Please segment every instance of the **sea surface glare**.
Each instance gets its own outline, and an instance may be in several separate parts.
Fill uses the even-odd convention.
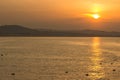
[[[118,37],[67,37],[0,37],[0,80],[120,80],[120,38]]]

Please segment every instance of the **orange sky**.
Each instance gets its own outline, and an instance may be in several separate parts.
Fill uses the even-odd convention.
[[[0,3],[0,24],[4,25],[5,24],[20,24],[25,26],[29,26],[33,28],[40,28],[59,29],[72,30],[85,29],[95,29],[106,30],[110,30],[119,31],[120,27],[120,5],[119,6],[120,0],[99,0],[1,0]],[[96,21],[91,17],[84,14],[93,14],[96,13],[100,15],[101,17],[100,19]]]

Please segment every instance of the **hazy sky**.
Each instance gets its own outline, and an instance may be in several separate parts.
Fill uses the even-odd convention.
[[[120,31],[120,0],[0,0],[0,23],[1,25],[10,24],[18,24],[29,27],[34,28],[45,28],[63,30],[70,30],[89,29],[93,29],[113,31]],[[99,19],[95,19],[91,16],[94,14],[98,14],[101,16]]]

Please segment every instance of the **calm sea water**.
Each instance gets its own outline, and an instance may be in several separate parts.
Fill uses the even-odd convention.
[[[0,80],[120,80],[120,38],[116,37],[107,37],[109,38],[103,37],[105,38],[99,37],[0,37]]]

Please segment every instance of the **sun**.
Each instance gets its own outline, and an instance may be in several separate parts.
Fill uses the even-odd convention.
[[[94,14],[85,14],[86,17],[87,15],[90,19],[90,17],[94,19],[98,19],[102,17],[98,14],[96,13],[92,13]]]
[[[99,19],[100,17],[100,15],[98,14],[92,14],[92,17],[95,19]]]

